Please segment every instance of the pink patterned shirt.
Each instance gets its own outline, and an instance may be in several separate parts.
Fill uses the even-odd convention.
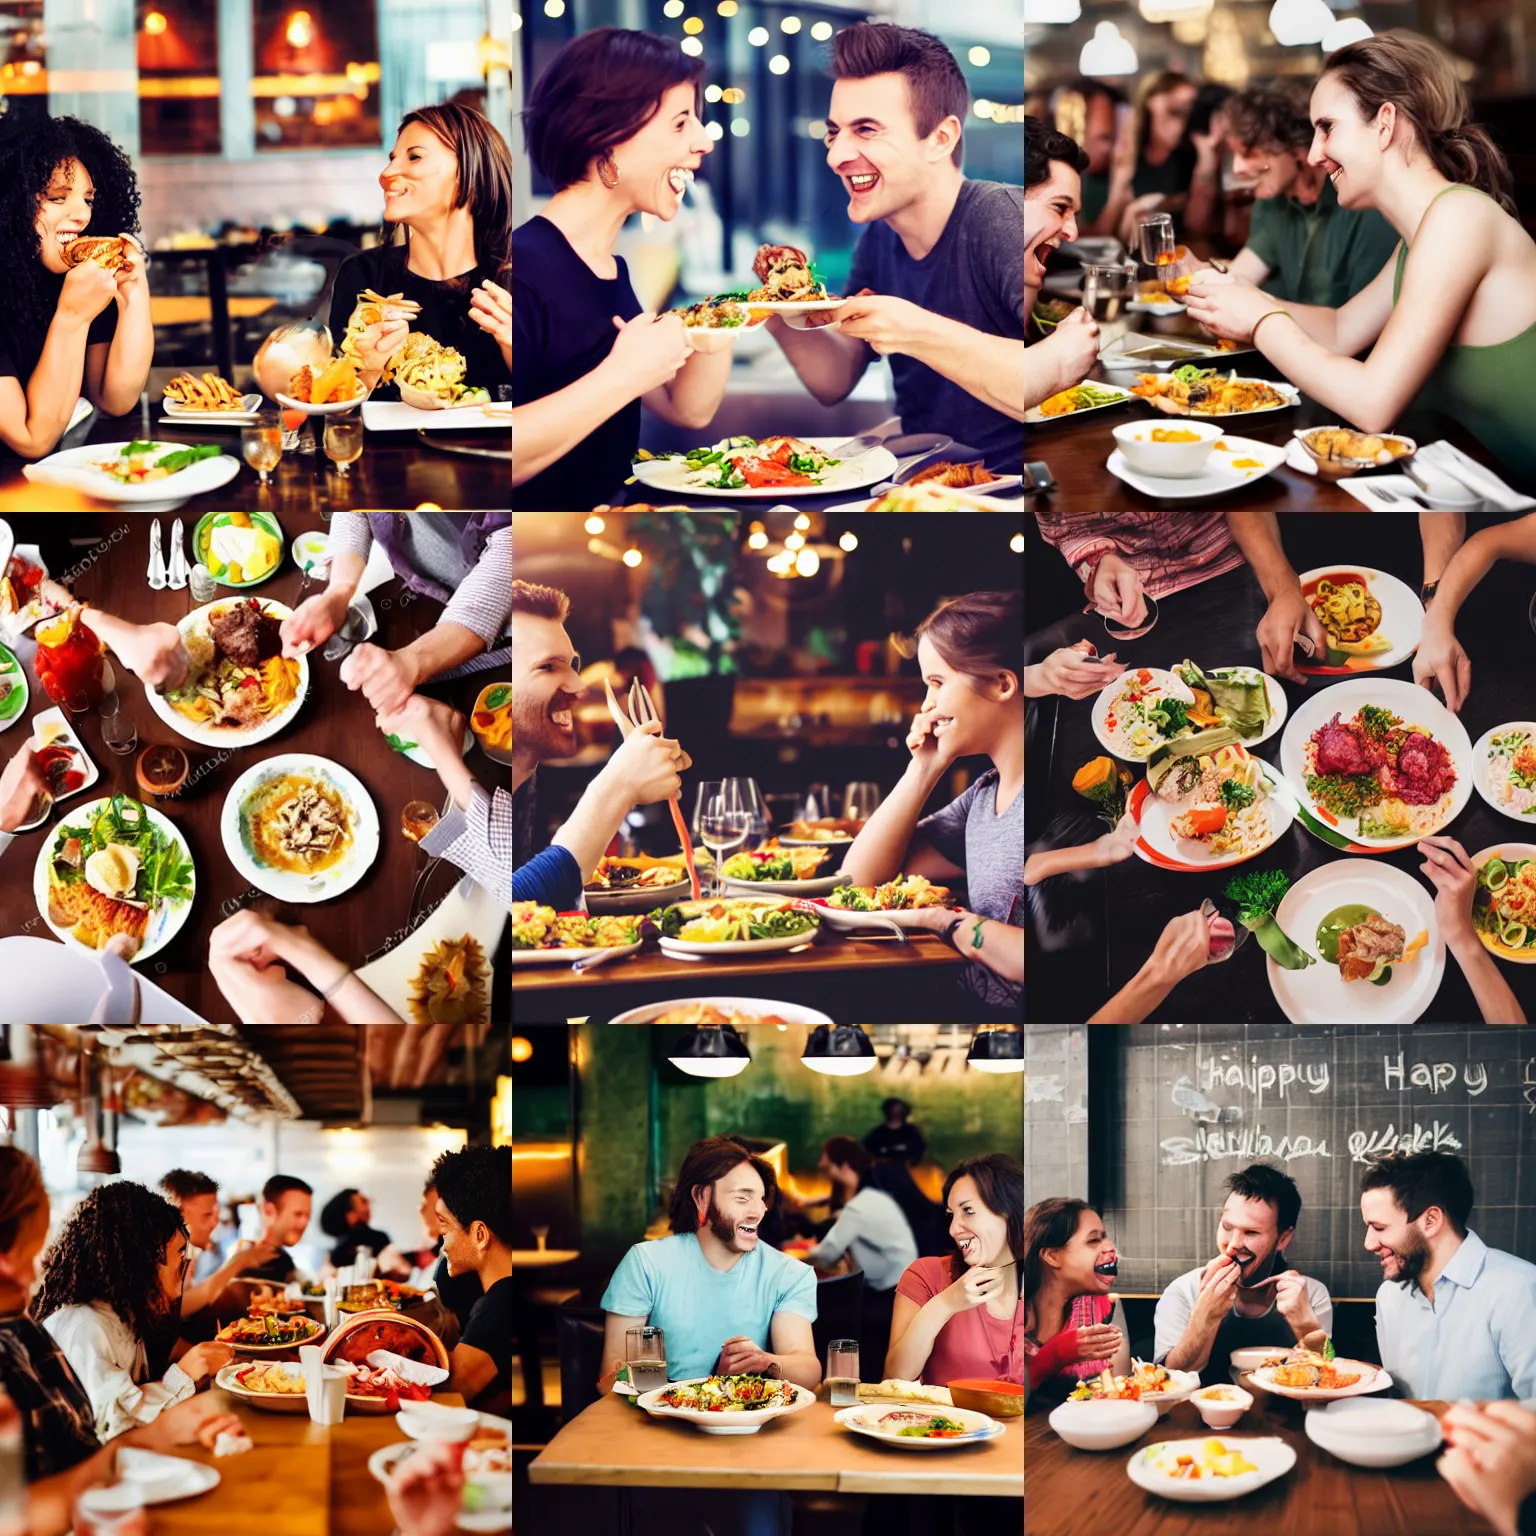
[[[1180,511],[1062,512],[1040,510],[1037,514],[1041,535],[1061,552],[1085,584],[1103,555],[1113,552],[1136,571],[1145,592],[1157,600],[1243,565],[1244,556],[1232,537],[1224,513]]]

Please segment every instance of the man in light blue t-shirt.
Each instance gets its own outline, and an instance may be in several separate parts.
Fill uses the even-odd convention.
[[[647,1324],[664,1329],[669,1380],[678,1381],[718,1374],[759,1373],[791,1380],[814,1391],[822,1378],[810,1326],[817,1316],[813,1269],[761,1242],[757,1225],[777,1201],[774,1170],[734,1138],[717,1135],[693,1144],[680,1169],[669,1212],[673,1236],[634,1244],[620,1262],[600,1303],[606,1315],[602,1390],[609,1390],[626,1353],[626,1329]]]

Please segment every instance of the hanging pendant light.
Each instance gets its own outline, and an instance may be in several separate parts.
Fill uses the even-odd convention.
[[[1113,77],[1134,75],[1138,72],[1139,64],[1133,44],[1120,33],[1114,22],[1102,21],[1097,24],[1094,36],[1082,47],[1079,64],[1080,73],[1088,77]]]
[[[1022,1073],[1024,1069],[1022,1026],[1011,1025],[979,1026],[967,1054],[967,1063],[972,1069],[988,1073]]]
[[[1336,19],[1323,34],[1320,45],[1324,53],[1331,53],[1354,42],[1363,40],[1374,35],[1370,26],[1359,15]]]
[[[860,1026],[850,1025],[818,1025],[811,1034],[801,1059],[806,1067],[828,1076],[852,1076],[867,1073],[875,1068],[877,1060],[873,1044]]]
[[[743,1036],[730,1025],[696,1025],[687,1034],[679,1036],[668,1055],[669,1062],[683,1072],[694,1077],[713,1079],[733,1077],[744,1071],[752,1060]]]
[[[1325,33],[1334,23],[1333,13],[1322,0],[1275,0],[1268,17],[1268,27],[1281,46],[1307,46],[1319,44]]]

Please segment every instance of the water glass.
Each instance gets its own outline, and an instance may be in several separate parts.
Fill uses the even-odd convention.
[[[752,841],[759,842],[766,838],[771,828],[771,822],[764,799],[756,780],[748,776],[724,779],[727,794],[738,800],[747,810],[749,817],[748,835]]]
[[[855,781],[847,784],[844,791],[843,814],[847,820],[867,821],[881,803],[882,795],[879,785],[871,781]]]
[[[631,1383],[639,1394],[665,1387],[668,1377],[664,1331],[660,1328],[649,1325],[626,1329],[626,1355]]]
[[[242,427],[241,436],[243,456],[248,464],[258,472],[260,483],[264,486],[270,483],[270,472],[281,460],[283,449],[283,425],[280,412],[272,409],[257,412],[253,424]]]
[[[127,756],[136,750],[138,740],[136,723],[132,716],[122,710],[120,697],[114,692],[105,696],[98,708],[101,719],[103,740],[110,750],[119,756]]]
[[[1171,213],[1159,212],[1144,217],[1139,220],[1138,241],[1141,260],[1144,265],[1157,268],[1160,262],[1172,257],[1176,245],[1173,220]]]
[[[714,856],[715,868],[714,894],[719,895],[723,892],[722,868],[728,851],[745,842],[752,822],[752,815],[741,792],[740,781],[722,781],[709,786],[714,792],[700,797],[700,834]]]
[[[354,417],[331,417],[326,419],[324,431],[324,451],[336,465],[338,473],[344,475],[349,473],[349,465],[360,457],[363,451],[363,426],[361,420]]]
[[[829,1342],[825,1375],[828,1387],[830,1404],[834,1407],[854,1406],[858,1401],[857,1390],[860,1378],[859,1343],[853,1339],[838,1339]]]

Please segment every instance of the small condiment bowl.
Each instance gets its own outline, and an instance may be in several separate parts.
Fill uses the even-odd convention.
[[[1217,1385],[1199,1389],[1190,1398],[1205,1425],[1211,1430],[1225,1430],[1234,1425],[1253,1404],[1253,1398],[1246,1390],[1234,1385]]]
[[[1229,1357],[1229,1367],[1232,1381],[1236,1384],[1242,1375],[1261,1368],[1267,1359],[1283,1356],[1286,1351],[1278,1346],[1255,1346],[1231,1350]]]
[[[1180,417],[1173,420],[1140,420],[1116,425],[1111,432],[1122,455],[1132,470],[1158,478],[1192,478],[1203,471],[1216,443],[1224,434],[1217,424]],[[1193,435],[1191,440],[1175,441],[1154,441],[1154,432],[1187,432]]]
[[[1158,1409],[1154,1404],[1135,1400],[1105,1400],[1075,1401],[1070,1400],[1053,1409],[1048,1419],[1049,1426],[1068,1444],[1078,1449],[1093,1451],[1117,1449],[1140,1438],[1158,1421]]]
[[[1345,478],[1365,470],[1400,463],[1413,456],[1417,448],[1415,440],[1396,433],[1359,434],[1363,436],[1377,436],[1388,442],[1406,444],[1405,451],[1376,459],[1368,458],[1324,457],[1309,439],[1322,432],[1350,430],[1337,425],[1295,429],[1293,434],[1307,454],[1314,462],[1320,477],[1335,479]]]

